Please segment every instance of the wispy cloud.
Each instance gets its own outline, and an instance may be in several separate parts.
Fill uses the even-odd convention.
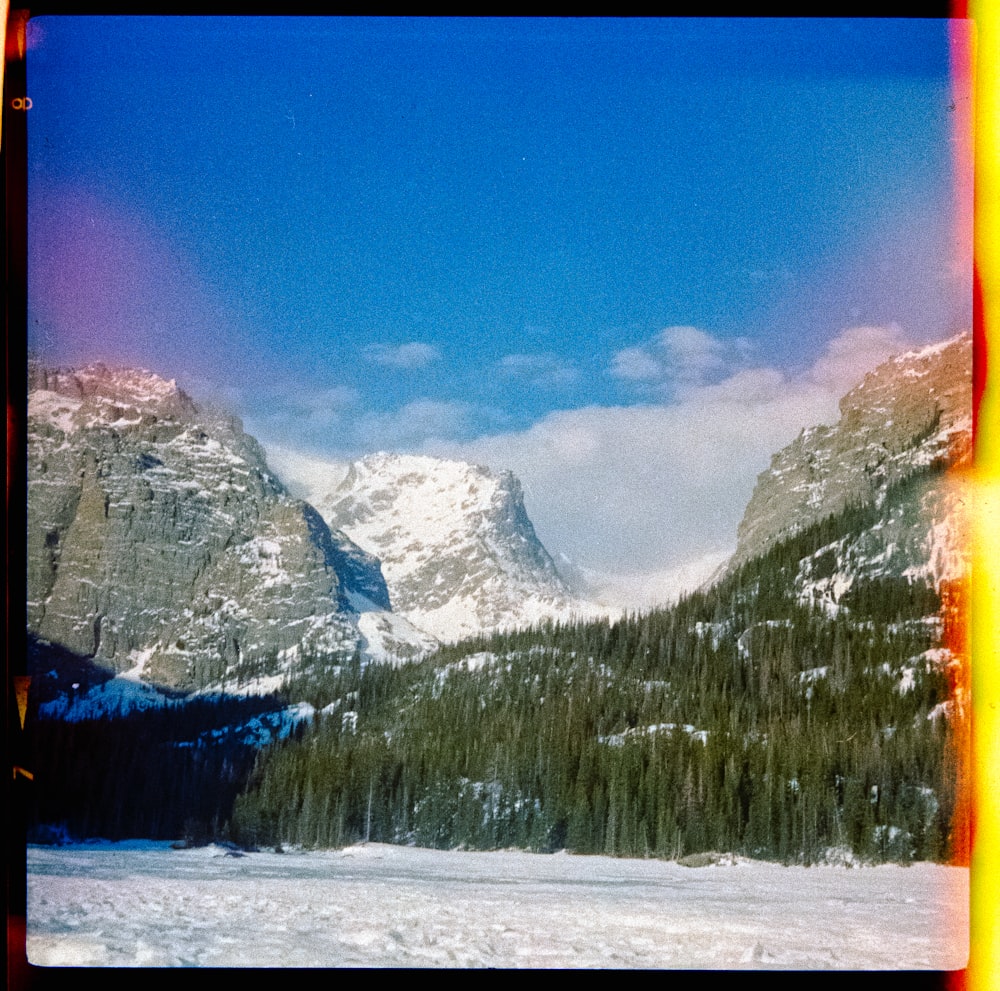
[[[413,400],[394,412],[364,414],[351,425],[349,436],[353,447],[365,451],[384,449],[393,450],[407,450],[419,445],[461,436],[466,430],[472,409],[468,403],[424,399]]]
[[[826,352],[815,363],[809,373],[810,378],[818,384],[842,393],[846,392],[861,380],[866,372],[872,369],[889,357],[907,349],[908,345],[904,332],[897,324],[886,326],[863,326],[848,328],[830,342]]]
[[[433,345],[422,342],[410,342],[401,345],[373,344],[363,349],[363,355],[367,360],[384,366],[401,369],[420,369],[442,358],[440,349]]]
[[[360,397],[359,391],[350,386],[338,385],[309,391],[297,391],[287,396],[286,401],[290,409],[300,412],[313,421],[324,421],[332,417],[337,417],[356,405]]]
[[[672,326],[661,331],[643,345],[620,350],[613,356],[610,371],[615,377],[669,391],[698,387],[721,379],[746,365],[751,355],[751,343],[747,338],[720,339],[698,328],[690,326]]]
[[[642,347],[634,347],[620,350],[614,355],[610,370],[615,377],[638,382],[651,382],[662,378],[663,374],[662,362]]]
[[[630,573],[603,574],[582,568],[578,580],[581,592],[589,598],[605,607],[626,610],[652,608],[676,601],[681,596],[709,580],[727,562],[728,554],[724,551],[714,551],[669,569]]]
[[[244,418],[247,429],[262,441],[292,446],[304,444],[315,447],[338,447],[359,407],[361,396],[355,388],[343,385],[335,385],[310,388],[282,381],[267,385],[257,383],[254,388],[240,389],[240,398],[236,407]]]
[[[885,358],[908,347],[898,328],[851,328],[841,333],[811,367],[795,375],[771,366],[741,367],[713,381],[727,360],[745,361],[738,348],[720,349],[700,334],[670,334],[666,342],[684,361],[689,384],[657,402],[634,406],[584,408],[552,412],[523,432],[486,436],[467,443],[433,443],[425,450],[513,470],[523,481],[529,513],[549,551],[564,553],[582,567],[619,575],[659,574],[735,547],[736,529],[759,473],[768,466],[772,454],[793,440],[803,427],[837,420],[839,398]],[[665,355],[669,348],[659,345],[652,358]]]
[[[499,370],[506,376],[523,380],[536,387],[558,387],[577,383],[581,376],[578,368],[573,364],[549,352],[524,354],[511,354],[502,358],[498,364]]]
[[[550,412],[526,430],[468,438],[484,411],[468,402],[423,397],[389,410],[367,410],[364,395],[349,387],[265,389],[253,397],[254,420],[247,414],[248,428],[266,442],[289,443],[346,457],[381,449],[437,454],[513,470],[523,482],[528,511],[543,542],[553,554],[563,553],[581,567],[599,573],[611,601],[652,602],[688,582],[693,562],[714,562],[734,548],[737,527],[756,480],[773,455],[805,427],[837,420],[839,399],[884,359],[911,346],[897,325],[845,328],[809,368],[793,373],[771,365],[752,364],[738,342],[720,344],[704,332],[673,328],[637,354],[656,363],[657,401],[628,406],[594,406]],[[498,364],[512,376],[558,372],[560,364],[541,355],[509,355]]]

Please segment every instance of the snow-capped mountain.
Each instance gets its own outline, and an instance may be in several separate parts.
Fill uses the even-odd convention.
[[[972,499],[961,469],[971,463],[972,343],[969,333],[895,357],[878,367],[840,401],[841,418],[835,425],[806,428],[794,442],[773,456],[770,468],[761,474],[738,531],[738,546],[728,570],[762,553],[776,542],[849,507],[874,506],[881,510],[875,522],[819,551],[814,562],[802,562],[801,585],[811,594],[834,600],[856,575],[929,577],[936,583],[963,575],[969,569],[968,513]]]
[[[457,461],[380,452],[338,470],[303,462],[287,477],[314,505],[292,497],[268,466],[260,446],[233,417],[200,407],[173,383],[146,372],[93,365],[77,370],[51,370],[33,362],[29,369],[28,440],[28,629],[36,636],[120,672],[188,689],[283,674],[301,657],[342,658],[359,649],[373,659],[408,658],[431,651],[437,642],[548,618],[592,617],[606,612],[574,596],[534,532],[516,477]],[[835,602],[857,575],[926,576],[939,583],[967,572],[969,547],[965,514],[971,501],[959,470],[971,453],[971,337],[963,336],[891,359],[842,399],[839,423],[805,430],[761,475],[740,527],[738,548],[728,570],[761,554],[774,543],[848,507],[876,506],[880,515],[801,562],[798,583],[802,595]]]
[[[387,607],[389,598],[376,563],[343,535],[333,535],[314,508],[289,496],[268,468],[262,450],[235,418],[199,408],[176,384],[146,372],[93,365],[77,370],[51,370],[34,363],[29,368],[28,435],[28,630],[40,637],[112,668],[163,684],[191,688],[283,673],[303,653],[331,660],[351,656],[362,641],[348,606],[361,599]]]
[[[422,630],[448,641],[487,630],[526,624],[545,617],[564,617],[592,612],[593,608],[573,596],[537,537],[524,506],[520,482],[509,472],[496,473],[467,463],[420,456],[378,453],[351,464],[343,481],[330,492],[309,491],[311,499],[331,527],[344,531],[352,541],[380,560],[394,610]]]

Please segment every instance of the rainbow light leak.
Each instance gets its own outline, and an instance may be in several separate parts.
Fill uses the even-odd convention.
[[[971,936],[967,986],[974,991],[1000,987],[1000,887],[997,883],[1000,871],[1000,721],[997,710],[1000,699],[1000,661],[997,631],[1000,626],[1000,565],[994,553],[1000,544],[1000,433],[996,371],[991,376],[987,355],[1000,353],[997,337],[1000,324],[1000,210],[996,201],[1000,190],[1000,121],[998,9],[990,0],[973,0],[969,9],[974,27],[968,73],[975,106],[971,127],[956,134],[959,155],[969,139],[974,137],[975,193],[974,258],[974,387],[976,399],[975,464],[976,499],[971,606],[971,629],[974,663],[972,670],[972,781],[973,787]]]

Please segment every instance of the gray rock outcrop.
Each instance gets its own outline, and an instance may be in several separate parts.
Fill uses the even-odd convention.
[[[934,464],[961,467],[971,459],[972,365],[972,335],[966,334],[889,360],[872,372],[840,401],[841,419],[834,425],[806,428],[794,442],[773,456],[770,467],[760,475],[738,531],[738,547],[728,566],[730,570],[765,551],[776,542],[852,505],[858,506],[883,501],[893,485]],[[961,550],[968,547],[961,510],[966,500],[960,475],[953,473],[917,486],[909,497],[909,506],[897,505],[879,526],[880,533],[858,538],[857,563],[874,560],[879,554],[896,553],[896,572],[902,568],[946,578],[964,567]]]
[[[200,409],[182,390],[150,373],[95,365],[73,371],[48,369],[33,363],[29,370],[28,439],[28,628],[39,636],[122,671],[131,670],[144,679],[187,689],[285,673],[306,656],[334,661],[352,655],[358,644],[358,632],[343,608],[349,593],[337,573],[337,562],[353,555],[356,572],[366,571],[366,596],[380,596],[370,560],[341,535],[333,536],[315,509],[289,496],[267,466],[261,449],[234,418]]]

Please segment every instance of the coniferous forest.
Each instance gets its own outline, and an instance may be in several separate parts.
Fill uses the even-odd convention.
[[[710,588],[687,596],[674,606],[614,622],[551,623],[447,646],[423,661],[400,665],[351,663],[284,686],[284,701],[310,701],[317,714],[286,738],[258,750],[231,733],[211,733],[208,702],[113,720],[35,721],[32,746],[37,778],[35,825],[58,824],[71,835],[224,837],[248,846],[288,844],[327,848],[364,840],[469,849],[517,848],[672,858],[708,850],[804,864],[834,857],[872,862],[926,860],[968,863],[966,666],[961,642],[962,588],[902,577],[857,579],[837,604],[803,597],[794,584],[800,561],[874,521],[874,509],[851,507],[777,545]],[[276,701],[240,701],[226,718],[216,709],[214,726],[246,718],[247,709]]]

